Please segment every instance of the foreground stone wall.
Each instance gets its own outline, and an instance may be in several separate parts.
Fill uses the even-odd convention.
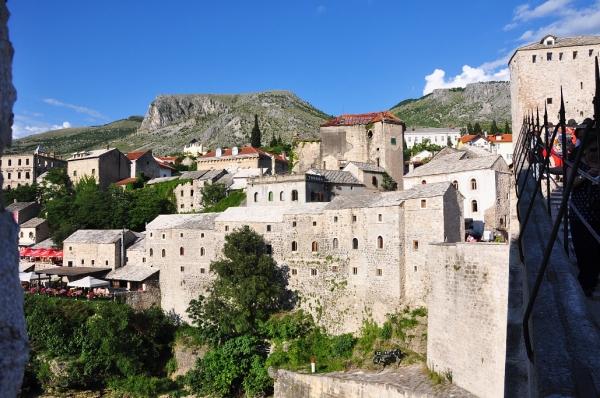
[[[508,306],[509,260],[509,245],[502,243],[463,243],[451,244],[432,244],[428,264],[430,279],[428,303],[428,334],[427,357],[428,365],[441,374],[448,371],[452,373],[453,383],[481,397],[504,397],[504,384]]]
[[[18,275],[19,256],[18,249],[18,226],[15,221],[12,213],[5,210],[3,197],[0,189],[0,277],[4,287],[0,299],[0,308],[2,308],[2,317],[0,317],[0,397],[16,397],[21,385],[25,366],[28,360],[29,344],[26,332],[25,319],[23,311],[23,294]],[[0,0],[0,157],[5,147],[10,146],[12,138],[11,128],[13,121],[12,107],[16,99],[16,92],[12,84],[12,61],[14,50],[9,40],[7,23],[9,15],[5,2]],[[3,182],[0,174],[0,188]]]

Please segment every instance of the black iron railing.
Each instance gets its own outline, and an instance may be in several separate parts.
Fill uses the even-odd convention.
[[[594,177],[584,172],[579,169],[587,139],[594,126],[600,127],[600,74],[598,64],[598,59],[596,56],[595,65],[596,90],[593,102],[594,106],[594,120],[584,125],[577,126],[585,129],[583,133],[579,135],[580,145],[572,152],[575,156],[572,161],[568,160],[565,108],[561,87],[561,103],[559,115],[560,121],[553,130],[548,127],[548,118],[546,108],[544,114],[543,123],[540,124],[539,112],[534,116],[532,112],[524,118],[522,127],[514,148],[515,149],[513,158],[516,194],[518,198],[517,205],[517,215],[521,223],[518,245],[520,258],[524,261],[523,244],[523,232],[528,224],[536,196],[541,192],[542,182],[546,184],[547,201],[549,216],[551,211],[550,200],[550,157],[555,139],[559,128],[561,128],[562,160],[563,195],[544,254],[535,283],[530,294],[523,320],[523,328],[526,351],[530,362],[534,361],[533,352],[530,339],[529,319],[560,228],[563,223],[563,239],[564,249],[568,254],[568,209],[580,219],[594,237],[600,242],[600,238],[581,215],[569,200],[575,179],[580,176],[589,180],[594,184],[598,184],[600,177]],[[520,207],[523,196],[522,192],[530,176],[535,179],[535,187],[526,211],[524,215],[520,214]],[[529,166],[529,172],[522,173],[526,162]],[[568,168],[577,172],[567,173]]]

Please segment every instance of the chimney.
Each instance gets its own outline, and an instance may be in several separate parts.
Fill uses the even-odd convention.
[[[285,151],[282,151],[281,156],[284,160],[288,160],[287,159]]]
[[[56,158],[55,151],[51,151],[50,153],[50,157],[55,158]]]
[[[109,145],[106,145],[106,150],[110,149],[109,148]]]
[[[17,203],[17,199],[15,198],[13,203]]]

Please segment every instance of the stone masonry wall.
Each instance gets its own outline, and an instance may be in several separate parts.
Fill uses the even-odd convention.
[[[480,397],[504,397],[504,384],[508,303],[509,259],[509,245],[504,243],[443,243],[431,245],[427,264],[430,277],[428,304],[428,332],[427,357],[428,365],[440,373],[447,371],[452,372],[453,383]]]
[[[294,166],[292,172],[295,173],[304,173],[309,169],[314,167],[316,168],[320,168],[320,160],[321,142],[298,142],[297,146],[294,148],[294,152],[298,155],[298,161]]]

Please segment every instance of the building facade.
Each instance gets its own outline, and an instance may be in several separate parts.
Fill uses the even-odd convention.
[[[432,144],[442,146],[446,146],[449,138],[453,146],[457,146],[460,136],[460,128],[434,128],[429,127],[425,128],[410,128],[405,131],[404,135],[407,148],[411,148],[416,144],[420,144],[427,140]]]
[[[546,107],[548,112],[549,122],[557,123],[560,106],[561,88],[565,99],[566,120],[573,119],[580,123],[585,118],[594,116],[592,101],[595,89],[595,58],[600,52],[600,36],[578,36],[561,38],[551,35],[547,35],[538,42],[517,49],[509,61],[512,117],[512,131],[516,133],[520,131],[524,117],[532,114],[536,117],[538,109],[541,117]]]
[[[115,148],[109,148],[108,146],[104,149],[73,153],[71,157],[67,159],[68,165],[68,174],[71,180],[75,184],[84,176],[91,176],[95,178],[98,184],[100,189],[105,189],[111,184],[130,177],[131,169],[131,162],[125,155]]]
[[[129,177],[134,178],[141,172],[145,177],[152,178],[156,178],[161,177],[161,167],[154,157],[150,151],[143,151],[139,152],[131,152],[126,154],[127,159],[131,160],[131,169]]]
[[[285,154],[279,155],[268,153],[260,149],[248,146],[240,148],[236,147],[225,149],[219,148],[202,156],[197,159],[198,170],[225,169],[230,174],[234,174],[242,169],[257,168],[262,168],[267,169],[267,174],[275,174],[286,173],[288,170],[288,161]]]
[[[125,251],[129,245],[135,242],[138,238],[134,233],[128,230],[79,230],[65,239],[63,245],[64,265],[71,267],[95,267],[115,270],[125,264]]]
[[[67,166],[67,161],[56,158],[53,152],[47,155],[42,152],[38,149],[35,154],[7,155],[3,155],[0,159],[0,168],[4,182],[4,189],[15,188],[22,185],[29,185],[35,182],[42,174],[55,168],[63,168]]]

